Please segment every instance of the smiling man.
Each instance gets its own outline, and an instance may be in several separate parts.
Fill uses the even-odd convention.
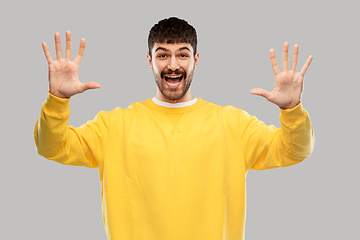
[[[79,49],[75,59],[71,61],[72,44],[71,33],[67,31],[65,57],[63,59],[59,34],[55,33],[55,41],[57,60],[53,61],[45,42],[42,46],[49,65],[49,94],[42,108],[40,117],[35,127],[35,141],[39,154],[51,160],[64,164],[98,168],[101,183],[103,217],[106,234],[110,240],[151,239],[175,240],[243,239],[245,226],[245,201],[246,175],[250,169],[261,170],[289,166],[300,162],[311,154],[314,144],[314,137],[311,122],[301,103],[303,79],[312,59],[311,55],[301,70],[297,72],[298,45],[294,45],[294,53],[289,71],[288,66],[288,43],[284,43],[282,59],[283,73],[279,69],[274,50],[270,50],[271,62],[275,77],[275,84],[272,93],[261,89],[250,90],[252,94],[263,96],[269,101],[279,106],[280,111],[281,129],[266,125],[244,111],[231,106],[223,107],[192,96],[190,87],[199,59],[196,30],[184,20],[172,17],[155,24],[149,33],[147,58],[157,85],[157,92],[155,97],[133,104],[126,109],[118,108],[108,112],[99,112],[95,118],[78,128],[67,125],[70,113],[69,106],[70,96],[101,86],[95,82],[81,83],[78,78],[78,69],[85,50],[85,39],[81,40]]]
[[[190,92],[190,87],[195,69],[197,65],[199,57],[199,53],[194,54],[192,46],[188,43],[169,44],[169,43],[164,44],[159,43],[155,43],[152,49],[152,54],[154,57],[154,61],[149,53],[147,55],[150,67],[153,71],[155,80],[158,87],[157,90],[156,98],[162,101],[174,103],[179,102],[185,102],[194,98]]]
[[[149,51],[147,54],[149,65],[153,71],[155,80],[158,87],[157,90],[156,98],[161,101],[174,103],[179,102],[185,102],[194,99],[190,92],[190,87],[195,69],[198,63],[199,57],[199,53],[196,51],[197,47],[197,35],[195,29],[185,21],[175,18],[171,18],[158,22],[150,31],[148,39],[148,45]]]

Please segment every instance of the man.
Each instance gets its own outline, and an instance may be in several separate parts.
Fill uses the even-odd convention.
[[[312,153],[314,141],[312,126],[308,116],[301,104],[301,97],[304,75],[312,59],[311,55],[300,72],[296,72],[298,53],[298,46],[294,45],[294,53],[291,64],[291,70],[288,70],[288,42],[283,45],[283,73],[279,69],[274,50],[270,50],[271,63],[275,76],[275,85],[272,92],[254,88],[250,93],[262,96],[280,107],[281,129],[266,125],[252,116],[241,110],[230,106],[222,107],[192,96],[190,86],[199,58],[195,29],[184,20],[176,18],[169,18],[161,21],[150,30],[148,42],[149,50],[147,56],[149,65],[153,72],[157,87],[156,96],[145,101],[134,103],[126,109],[117,108],[109,112],[101,112],[91,121],[78,128],[67,125],[70,112],[68,103],[71,96],[89,89],[99,88],[100,84],[93,82],[81,83],[78,78],[78,68],[84,53],[85,39],[81,40],[79,49],[74,61],[71,61],[71,33],[66,31],[66,45],[65,56],[63,60],[59,34],[55,33],[55,41],[57,60],[53,61],[45,42],[43,47],[49,66],[49,95],[42,108],[41,115],[35,127],[35,140],[39,154],[47,158],[63,164],[92,167],[98,167],[102,190],[103,219],[108,239],[167,239],[243,239],[245,222],[245,178],[249,169],[266,169],[289,166],[300,162]]]

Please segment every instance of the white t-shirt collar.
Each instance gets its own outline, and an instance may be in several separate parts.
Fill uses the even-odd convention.
[[[165,107],[172,108],[180,108],[190,106],[196,103],[198,100],[199,99],[195,98],[191,100],[186,102],[174,103],[165,102],[157,99],[156,97],[153,97],[152,100],[155,104]]]

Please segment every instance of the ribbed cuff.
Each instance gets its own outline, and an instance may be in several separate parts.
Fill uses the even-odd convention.
[[[47,112],[51,113],[53,115],[59,116],[63,116],[69,114],[70,110],[69,106],[69,102],[70,98],[60,98],[53,95],[49,92],[46,100],[44,104],[44,108],[45,108]]]
[[[295,125],[297,125],[304,121],[304,117],[305,118],[307,114],[301,103],[301,101],[297,106],[291,109],[286,109],[284,110],[280,108],[281,112],[280,114],[280,118],[281,122],[288,126]]]

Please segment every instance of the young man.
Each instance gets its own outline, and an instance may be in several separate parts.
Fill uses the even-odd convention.
[[[296,72],[298,48],[295,44],[290,70],[288,70],[288,42],[283,45],[283,72],[279,71],[274,51],[270,50],[271,61],[275,77],[274,91],[270,92],[260,89],[253,89],[250,93],[262,96],[280,107],[281,129],[266,125],[252,116],[241,110],[230,106],[222,107],[192,96],[190,90],[191,81],[199,59],[199,54],[196,50],[197,39],[195,29],[185,21],[177,18],[169,18],[161,21],[150,30],[148,42],[149,50],[147,57],[157,85],[157,95],[145,101],[134,103],[126,109],[117,108],[109,112],[99,112],[95,119],[78,128],[67,125],[70,113],[68,103],[71,96],[101,86],[96,82],[81,83],[78,78],[78,68],[84,53],[85,39],[81,40],[79,49],[74,61],[71,61],[71,33],[66,31],[66,45],[65,56],[63,60],[59,34],[55,33],[55,41],[57,60],[53,62],[45,42],[43,47],[49,66],[49,95],[42,108],[41,115],[35,127],[35,140],[39,154],[49,159],[64,164],[99,168],[99,172],[102,190],[102,204],[105,229],[109,239],[162,239],[166,240],[179,239],[243,239],[245,222],[245,179],[249,169],[266,169],[289,166],[300,162],[312,153],[314,141],[312,127],[309,118],[300,101],[304,75],[312,59],[311,55],[300,72]]]

